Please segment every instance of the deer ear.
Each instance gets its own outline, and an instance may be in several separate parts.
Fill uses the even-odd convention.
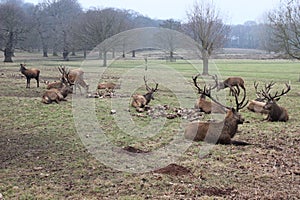
[[[279,97],[275,99],[275,101],[279,101],[280,99],[280,97]]]

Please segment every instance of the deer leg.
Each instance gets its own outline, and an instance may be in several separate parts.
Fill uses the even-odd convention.
[[[36,78],[37,83],[37,87],[39,87],[39,77]]]
[[[27,78],[27,81],[26,88],[30,88],[30,78]]]

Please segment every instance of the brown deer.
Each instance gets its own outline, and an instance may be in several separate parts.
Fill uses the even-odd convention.
[[[226,144],[248,145],[249,143],[234,141],[232,139],[235,135],[238,129],[238,124],[243,124],[244,120],[239,111],[247,105],[247,102],[245,102],[246,97],[246,93],[244,91],[244,95],[241,101],[239,103],[237,92],[235,89],[233,90],[236,104],[236,108],[224,106],[219,102],[212,97],[209,90],[205,86],[203,90],[200,90],[202,94],[208,97],[214,102],[227,109],[226,115],[223,121],[219,122],[193,122],[189,123],[185,129],[184,136],[187,139],[195,141],[204,141],[209,143]]]
[[[144,80],[147,92],[147,93],[143,95],[137,94],[132,95],[132,101],[131,105],[136,108],[137,111],[142,112],[144,111],[145,107],[149,104],[151,100],[154,100],[154,94],[158,89],[158,84],[157,82],[155,88],[151,88],[149,87],[145,78],[145,76],[144,75]]]
[[[102,82],[104,83],[99,83],[97,87],[97,89],[104,89],[113,90],[117,88],[118,87],[115,83],[109,82]]]
[[[222,82],[219,83],[217,90],[218,92],[220,89],[224,89],[228,87],[230,88],[230,90],[229,94],[231,94],[235,91],[233,91],[233,87],[236,87],[237,89],[237,95],[241,94],[240,93],[240,88],[238,87],[241,87],[245,92],[246,90],[246,89],[244,85],[244,80],[240,77],[230,77],[228,78]]]
[[[82,69],[78,68],[70,70],[65,67],[66,66],[62,66],[58,68],[62,75],[62,78],[67,80],[69,84],[70,85],[74,85],[74,93],[76,93],[76,87],[80,90],[80,94],[82,94],[81,88],[82,86],[85,90],[87,94],[88,93],[89,85],[84,81],[83,77],[84,73]]]
[[[39,87],[39,78],[40,70],[35,68],[26,69],[26,67],[25,69],[26,64],[20,64],[20,70],[23,75],[25,75],[25,76],[27,80],[26,88],[30,88],[30,81],[32,78],[36,79],[37,83],[37,87]]]
[[[54,88],[58,89],[62,88],[64,84],[63,85],[62,81],[53,81],[55,82],[44,81],[44,82],[46,85],[46,89],[50,89]]]
[[[286,94],[290,91],[291,88],[289,84],[285,83],[286,89],[282,89],[281,93],[279,95],[277,90],[274,95],[271,95],[270,92],[266,88],[262,90],[262,94],[267,100],[266,105],[265,103],[264,109],[268,110],[269,112],[267,118],[267,120],[272,122],[277,121],[281,121],[285,122],[289,120],[289,116],[287,111],[285,108],[278,105],[277,102],[280,98],[282,96]]]
[[[61,101],[66,101],[65,97],[66,98],[68,94],[72,93],[72,88],[68,85],[63,85],[62,88],[59,89],[55,88],[50,89],[45,91],[42,97],[42,102],[46,104],[51,104],[52,102],[56,102],[57,104]]]
[[[200,74],[198,74],[192,78],[195,86],[197,89],[200,96],[196,103],[195,104],[194,108],[199,110],[207,114],[214,113],[224,113],[226,112],[224,108],[218,104],[215,103],[211,101],[206,100],[206,95],[203,94],[202,89],[198,86],[197,79]],[[218,86],[218,80],[216,75],[212,76],[212,77],[215,81],[215,85],[211,87],[208,88],[209,92],[209,93]]]
[[[255,80],[254,85],[254,86],[257,98],[255,100],[251,100],[247,106],[247,109],[250,111],[263,114],[268,114],[269,112],[268,110],[264,109],[264,107],[266,104],[265,100],[266,101],[267,100],[266,98],[262,96],[261,92],[258,91],[258,84]],[[269,84],[265,84],[265,89],[267,93],[269,93],[271,89],[275,83],[276,82],[270,82]]]

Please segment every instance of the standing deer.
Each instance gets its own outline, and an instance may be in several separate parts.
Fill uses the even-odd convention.
[[[197,89],[200,96],[196,103],[195,104],[194,108],[199,110],[207,114],[214,113],[224,113],[226,112],[224,108],[218,104],[217,104],[212,101],[210,101],[206,100],[206,94],[205,96],[202,92],[202,89],[198,86],[197,79],[200,74],[198,74],[192,78],[195,86]],[[207,89],[209,93],[218,86],[218,80],[216,75],[215,75],[213,76],[212,76],[215,81],[215,85],[211,87],[207,88]]]
[[[232,94],[234,92],[233,87],[236,87],[237,89],[237,95],[241,94],[240,93],[240,88],[238,87],[241,87],[244,91],[245,92],[246,90],[244,84],[244,80],[240,77],[230,77],[228,78],[222,82],[219,83],[218,88],[217,90],[219,91],[220,89],[224,89],[228,87],[230,88],[230,90],[229,94]]]
[[[143,95],[137,94],[132,95],[133,100],[132,101],[131,105],[136,108],[137,111],[142,112],[144,111],[145,106],[146,106],[151,102],[149,101],[154,100],[154,94],[157,90],[158,88],[158,84],[157,82],[155,88],[151,88],[149,87],[145,78],[145,76],[144,75],[144,80],[147,92],[147,93]]]
[[[224,106],[219,102],[212,97],[209,90],[205,86],[203,90],[202,89],[200,93],[210,98],[214,102],[228,110],[223,121],[219,122],[193,122],[189,123],[185,129],[184,138],[195,141],[205,141],[209,143],[226,144],[232,144],[247,145],[248,143],[233,141],[232,140],[236,133],[238,128],[238,124],[243,124],[244,120],[239,111],[247,105],[247,102],[245,102],[246,96],[246,92],[239,103],[237,92],[236,90],[233,90],[236,104],[236,108]]]
[[[78,87],[80,91],[80,94],[82,94],[81,88],[82,86],[85,90],[87,94],[88,93],[89,85],[84,81],[83,77],[84,73],[82,69],[78,68],[70,70],[65,68],[65,66],[58,68],[62,75],[62,79],[66,79],[70,85],[74,85],[74,93],[76,93],[76,87]]]
[[[278,105],[277,102],[280,98],[282,96],[286,94],[290,91],[291,87],[286,82],[285,87],[286,85],[286,90],[284,89],[283,88],[280,94],[278,94],[278,90],[274,95],[271,95],[269,90],[266,88],[262,90],[262,94],[267,100],[266,105],[265,103],[264,109],[268,110],[269,112],[267,118],[267,120],[272,122],[277,121],[281,121],[285,122],[289,120],[289,116],[287,111],[285,108]]]
[[[25,75],[25,76],[27,80],[26,88],[30,88],[30,81],[32,78],[36,79],[37,83],[37,87],[39,87],[39,78],[40,70],[35,68],[26,69],[25,66],[27,65],[23,64],[20,64],[20,70],[23,75]]]

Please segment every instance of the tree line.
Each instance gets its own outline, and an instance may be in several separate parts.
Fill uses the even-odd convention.
[[[41,51],[43,56],[47,57],[51,52],[54,57],[62,53],[63,59],[68,60],[69,54],[73,54],[77,51],[87,52],[106,39],[121,32],[135,28],[146,27],[160,27],[172,29],[186,34],[192,37],[198,43],[203,58],[208,58],[215,49],[226,47],[231,48],[243,48],[260,49],[271,51],[280,52],[293,58],[300,59],[299,53],[300,45],[300,5],[299,0],[290,1],[285,0],[280,7],[269,12],[265,23],[257,23],[253,21],[246,22],[242,25],[227,25],[223,20],[219,12],[213,4],[203,1],[195,2],[191,10],[187,11],[187,15],[188,21],[184,23],[173,19],[165,20],[160,20],[152,19],[132,10],[122,10],[114,8],[91,8],[85,11],[80,5],[77,0],[46,0],[36,5],[30,3],[26,3],[22,0],[0,0],[0,49],[4,54],[4,62],[13,62],[12,58],[16,49],[28,51]],[[170,51],[171,58],[173,51]]]

